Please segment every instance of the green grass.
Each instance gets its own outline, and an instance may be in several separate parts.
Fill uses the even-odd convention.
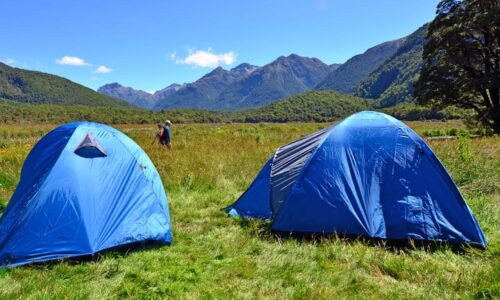
[[[278,146],[324,127],[326,124],[295,124],[178,125],[173,127],[174,150],[170,152],[149,144],[154,130],[153,126],[128,125],[119,127],[142,146],[155,163],[167,189],[173,225],[174,243],[170,246],[145,248],[128,252],[110,252],[100,255],[94,260],[77,263],[67,261],[0,270],[0,299],[28,298],[33,299],[178,298],[245,298],[286,299],[379,298],[421,299],[436,298],[498,298],[500,294],[500,137],[491,137],[475,139],[433,140],[428,142],[454,178],[479,221],[490,243],[487,251],[468,249],[459,253],[445,246],[432,250],[419,247],[394,248],[359,240],[343,240],[332,237],[319,241],[305,241],[272,237],[264,223],[229,218],[219,209],[232,203],[246,188],[268,158]],[[36,133],[16,125],[0,125],[0,205],[5,205],[15,189],[23,161],[36,141],[53,126],[37,126]],[[463,127],[456,122],[415,122],[410,124],[419,133]]]

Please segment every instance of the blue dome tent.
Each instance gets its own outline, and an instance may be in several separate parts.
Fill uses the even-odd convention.
[[[106,249],[141,242],[172,243],[170,219],[166,195],[159,175],[152,162],[141,148],[133,141],[121,132],[103,124],[84,122],[65,124],[53,130],[38,142],[28,156],[22,169],[20,181],[0,220],[0,266],[13,266],[62,258],[90,255]]]
[[[408,239],[445,241],[459,244],[466,243],[486,248],[487,241],[477,221],[449,175],[427,144],[412,130],[403,123],[383,113],[365,111],[353,115],[332,126],[279,148],[267,163],[246,192],[232,205],[226,209],[231,216],[268,219],[272,220],[272,229],[277,231],[309,233],[334,233],[392,240],[403,240]]]

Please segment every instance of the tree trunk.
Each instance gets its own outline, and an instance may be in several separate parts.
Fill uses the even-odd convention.
[[[493,129],[496,134],[500,134],[500,90],[497,88],[492,88],[494,89],[490,89],[490,93],[493,105],[492,110],[493,125]]]
[[[500,108],[499,106],[495,106],[497,107],[492,108],[491,112],[492,112],[493,125],[493,129],[494,133],[499,134],[500,134]]]

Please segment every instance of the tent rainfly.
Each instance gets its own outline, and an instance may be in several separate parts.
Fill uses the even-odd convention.
[[[407,239],[444,241],[460,244],[471,244],[485,248],[487,241],[477,221],[450,176],[427,144],[412,130],[403,123],[383,113],[365,111],[350,116],[339,123],[279,148],[264,166],[249,188],[236,202],[225,210],[233,216],[268,219],[272,220],[272,229],[276,231],[311,233],[333,233],[391,240],[403,240]]]
[[[57,259],[90,255],[104,250],[134,243],[150,241],[161,243],[172,243],[170,219],[166,195],[159,175],[152,162],[145,153],[135,142],[119,131],[103,124],[84,122],[78,122],[60,126],[49,133],[38,142],[28,156],[23,167],[20,181],[0,221],[0,266],[12,266]]]

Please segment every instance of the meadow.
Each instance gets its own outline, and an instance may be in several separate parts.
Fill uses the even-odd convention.
[[[447,245],[428,247],[409,244],[404,247],[392,247],[383,243],[327,237],[321,240],[303,240],[274,237],[265,223],[228,217],[221,209],[230,204],[246,189],[262,166],[278,146],[325,127],[325,123],[256,124],[185,124],[173,126],[173,152],[151,144],[155,126],[133,125],[116,126],[137,142],[150,156],[161,175],[166,188],[173,225],[174,243],[169,246],[150,246],[125,252],[112,251],[97,255],[94,259],[80,262],[64,261],[0,270],[0,299],[87,299],[120,298],[224,299],[237,298],[289,299],[348,298],[404,299],[455,298],[500,298],[500,136],[471,138],[460,121],[444,122],[408,122],[418,133],[427,136],[455,133],[462,136],[455,139],[434,139],[427,141],[452,176],[478,220],[489,241],[486,251],[466,247],[458,251]],[[55,125],[0,125],[0,211],[4,209],[18,182],[23,161],[35,143]]]

